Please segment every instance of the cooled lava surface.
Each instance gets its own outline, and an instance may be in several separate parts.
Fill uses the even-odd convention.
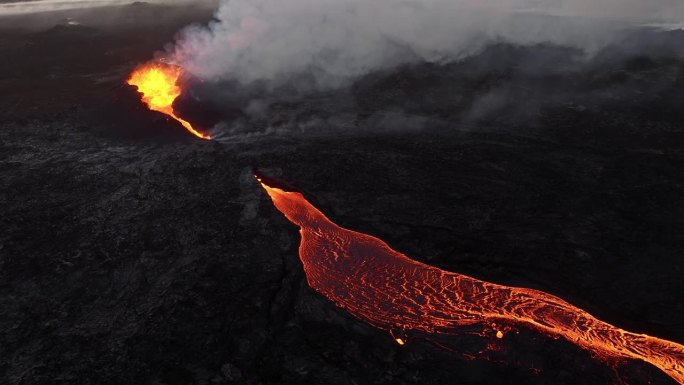
[[[345,228],[376,236],[419,263],[501,285],[545,291],[619,328],[678,342],[684,341],[684,240],[684,136],[680,93],[684,90],[684,60],[664,54],[612,51],[574,72],[567,73],[567,49],[497,46],[463,62],[412,66],[369,75],[346,90],[299,100],[274,100],[263,115],[243,92],[218,92],[208,84],[191,86],[178,100],[178,116],[202,127],[211,127],[217,119],[204,113],[203,107],[233,125],[235,136],[226,141],[198,140],[177,122],[144,106],[137,90],[125,81],[188,24],[211,22],[213,7],[190,9],[139,3],[129,6],[0,17],[0,217],[0,383],[13,385],[69,383],[114,384],[492,384],[613,385],[617,378],[612,368],[567,340],[497,322],[483,339],[480,326],[463,334],[432,337],[426,332],[391,330],[407,342],[401,347],[383,330],[370,326],[310,288],[298,254],[299,234],[273,206],[253,177],[253,167],[305,190],[306,199]],[[676,385],[670,376],[644,361],[627,360],[618,366],[620,378],[631,384]],[[550,68],[560,61],[563,71],[529,71],[539,54],[556,59],[543,62]],[[491,91],[499,89],[527,108],[498,104]]]

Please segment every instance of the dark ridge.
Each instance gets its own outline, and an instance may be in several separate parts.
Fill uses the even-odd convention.
[[[272,178],[266,176],[261,172],[257,169],[253,169],[253,173],[256,179],[267,186],[273,188],[277,188],[287,192],[301,192],[287,183],[283,181]]]

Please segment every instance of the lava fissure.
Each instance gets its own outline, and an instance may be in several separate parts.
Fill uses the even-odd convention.
[[[175,112],[173,106],[174,101],[181,95],[181,89],[178,85],[178,81],[183,72],[182,68],[175,66],[159,62],[153,62],[144,65],[136,69],[130,76],[127,82],[130,85],[135,86],[142,95],[143,102],[147,105],[150,110],[157,111],[167,115],[179,122],[189,132],[199,138],[208,140],[212,137],[200,132],[194,128],[190,122],[179,117]]]
[[[392,249],[380,239],[340,227],[331,221],[297,192],[289,192],[267,185],[262,179],[258,178],[276,206],[291,222],[300,227],[301,240],[299,254],[310,286],[340,307],[373,326],[392,333],[396,330],[448,334],[454,334],[457,327],[476,324],[489,324],[503,322],[526,325],[550,336],[562,337],[604,360],[628,358],[642,360],[657,367],[679,383],[684,385],[684,346],[667,340],[626,331],[597,319],[585,311],[557,297],[538,290],[497,285],[460,274],[449,272],[415,261]],[[497,331],[496,336],[501,339],[504,333]]]

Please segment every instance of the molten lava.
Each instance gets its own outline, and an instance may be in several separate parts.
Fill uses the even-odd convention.
[[[175,66],[158,62],[154,62],[143,65],[132,72],[127,82],[130,85],[135,86],[142,95],[142,99],[149,109],[163,113],[171,117],[181,123],[189,132],[198,137],[204,139],[211,139],[211,137],[198,131],[187,121],[177,116],[174,111],[173,107],[173,103],[181,93],[181,89],[177,83],[179,78],[183,72],[182,68]]]
[[[258,178],[277,208],[293,223],[300,227],[301,240],[299,252],[309,285],[336,304],[358,318],[376,327],[391,333],[396,330],[432,333],[453,334],[463,325],[505,323],[530,327],[551,336],[564,338],[605,360],[627,358],[642,360],[659,368],[679,383],[684,385],[684,346],[673,342],[643,334],[631,333],[599,320],[583,310],[557,297],[537,290],[503,286],[482,281],[463,275],[449,272],[415,261],[392,249],[383,241],[369,235],[341,228],[331,221],[304,198],[302,194],[271,187]],[[404,344],[406,340],[394,337],[398,344]],[[496,337],[503,338],[503,332],[497,330]]]

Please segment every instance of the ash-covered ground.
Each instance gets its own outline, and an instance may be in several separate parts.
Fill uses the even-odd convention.
[[[520,47],[498,43],[463,61],[440,64],[417,64],[369,74],[344,90],[301,95],[285,90],[246,89],[225,84],[191,84],[178,109],[209,126],[220,120],[218,141],[200,141],[161,115],[147,111],[124,81],[131,70],[169,42],[184,24],[209,21],[211,8],[180,8],[137,4],[123,7],[0,18],[0,286],[0,384],[619,384],[613,369],[569,343],[523,329],[489,341],[466,334],[448,339],[413,337],[401,348],[389,336],[351,317],[308,288],[298,257],[298,231],[277,212],[251,175],[254,168],[299,188],[338,224],[377,236],[415,259],[495,283],[535,288],[555,294],[622,328],[684,343],[684,114],[684,60],[676,48],[683,32],[643,31],[587,60],[570,48],[551,46]],[[619,376],[630,384],[675,384],[667,375],[644,363],[627,362],[617,365]]]

